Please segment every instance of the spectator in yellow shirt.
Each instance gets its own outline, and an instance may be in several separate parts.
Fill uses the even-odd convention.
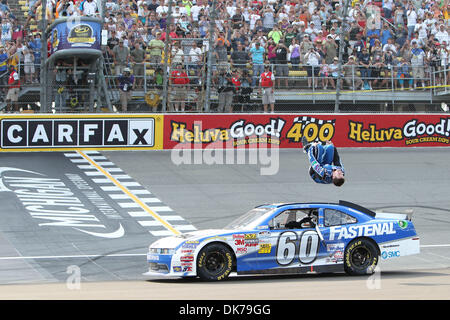
[[[282,31],[280,31],[278,26],[276,25],[274,25],[273,30],[269,32],[268,37],[268,39],[272,38],[276,45],[277,44],[278,44],[280,40],[283,36],[283,35]]]

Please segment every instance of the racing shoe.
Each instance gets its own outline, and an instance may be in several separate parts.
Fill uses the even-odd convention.
[[[307,153],[311,145],[311,142],[310,144],[304,135],[301,140],[301,141],[303,148],[303,152],[306,153]]]

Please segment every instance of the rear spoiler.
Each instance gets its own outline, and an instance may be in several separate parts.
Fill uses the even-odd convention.
[[[414,210],[412,209],[407,209],[401,212],[383,212],[383,210],[377,210],[376,213],[376,218],[381,219],[391,219],[406,220],[411,221]]]

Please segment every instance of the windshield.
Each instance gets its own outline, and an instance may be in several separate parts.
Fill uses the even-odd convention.
[[[236,219],[226,226],[225,229],[239,229],[243,228],[248,227],[264,215],[270,211],[274,209],[272,208],[254,208],[245,214]]]

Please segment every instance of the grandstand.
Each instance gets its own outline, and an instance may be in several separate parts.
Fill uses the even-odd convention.
[[[235,90],[234,111],[260,111],[261,100],[259,84],[259,72],[252,62],[252,54],[249,50],[259,42],[264,49],[264,64],[269,64],[275,77],[276,111],[334,111],[337,94],[341,105],[340,110],[353,111],[441,111],[441,106],[450,100],[449,36],[448,1],[432,1],[386,0],[382,2],[362,1],[350,1],[347,19],[348,25],[343,24],[343,8],[347,1],[272,0],[260,1],[240,0],[218,1],[214,20],[209,8],[213,1],[107,0],[48,1],[48,26],[55,18],[92,15],[104,19],[101,63],[102,77],[95,71],[97,77],[93,80],[88,78],[94,71],[81,63],[75,67],[67,58],[61,65],[67,70],[68,78],[62,86],[53,76],[56,72],[53,65],[48,71],[48,111],[81,112],[121,111],[119,75],[122,67],[129,67],[136,80],[128,112],[172,111],[178,87],[170,80],[170,75],[180,62],[190,79],[182,102],[188,112],[214,111],[217,105],[223,77],[250,78],[252,89],[248,102],[242,104],[242,88]],[[52,35],[42,32],[40,1],[28,0],[9,0],[2,5],[2,43],[9,53],[7,64],[17,63],[22,84],[19,96],[21,110],[43,110],[41,104],[42,82],[26,84],[24,46],[34,51],[36,78],[40,69],[40,49],[38,45],[28,45],[36,34]],[[337,69],[333,59],[339,57],[339,46],[342,42],[344,48],[341,59],[343,80],[340,92],[336,91]],[[123,40],[128,52],[123,65],[117,61],[119,39]],[[304,55],[311,46],[318,55],[318,61],[308,60]],[[2,72],[2,91],[6,93],[8,72]],[[8,22],[13,30],[10,37],[3,27]],[[211,105],[205,105],[205,92],[210,92]],[[166,40],[166,25],[169,18],[173,20]],[[210,49],[209,32],[212,21],[214,30]],[[62,87],[67,88],[65,97],[57,91]],[[56,96],[65,103],[55,105]],[[8,104],[4,100],[0,108],[6,110]],[[102,86],[106,89],[104,94],[95,88]],[[343,27],[344,41],[340,41],[340,32]],[[79,73],[79,81],[69,80]],[[239,56],[238,43],[244,48]],[[213,76],[208,80],[208,66]],[[143,60],[139,58],[141,49],[144,53]],[[208,62],[208,51],[213,52]],[[165,61],[166,51],[170,57]],[[167,78],[163,73],[167,67]]]

